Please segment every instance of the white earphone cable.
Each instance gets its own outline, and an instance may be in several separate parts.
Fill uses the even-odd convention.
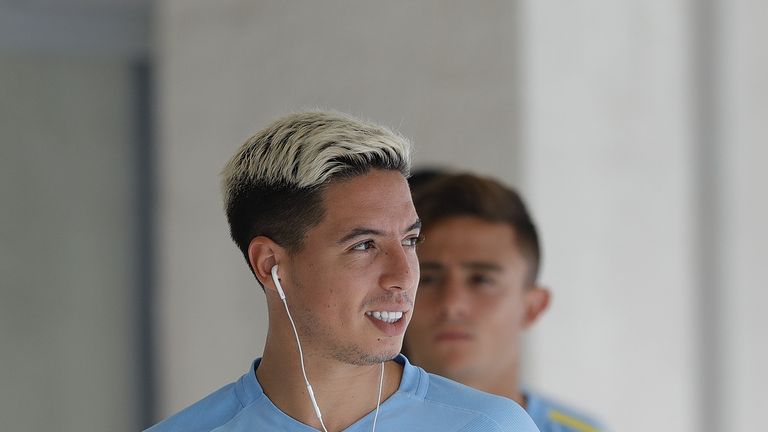
[[[307,376],[304,363],[303,352],[296,327],[291,315],[282,287],[279,290],[280,296],[290,322],[296,340],[300,358],[300,363],[307,390],[316,415],[324,432],[328,431],[323,421],[321,412],[316,400],[312,387]],[[373,423],[372,432],[375,432],[376,426],[381,400],[384,375],[384,363],[381,362],[380,382],[379,385],[376,409]],[[272,273],[276,286],[280,286],[276,274],[276,265]]]
[[[302,372],[307,388],[308,393],[317,417],[324,432],[328,432],[326,427],[323,421],[321,412],[318,405],[311,385],[308,380],[306,373],[303,356],[303,351],[301,347],[297,330],[289,310],[286,299],[284,297],[282,300],[294,333],[298,348],[300,357],[300,361]]]
[[[372,432],[375,432],[377,419],[378,417],[383,385],[384,373],[384,362],[381,362],[380,385],[379,385],[377,402],[375,414],[373,423]]]

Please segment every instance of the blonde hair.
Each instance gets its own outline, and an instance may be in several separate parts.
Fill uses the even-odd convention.
[[[247,257],[247,247],[254,236],[265,235],[294,251],[300,249],[303,237],[308,229],[321,221],[324,213],[320,196],[322,189],[334,180],[362,175],[373,169],[397,170],[407,177],[411,167],[411,146],[408,140],[384,127],[337,112],[312,111],[293,114],[280,118],[248,139],[230,160],[222,171],[222,187],[225,207],[233,239]]]
[[[354,166],[365,166],[374,161],[383,161],[393,169],[401,170],[406,177],[409,173],[410,167],[411,146],[407,139],[382,126],[361,121],[343,113],[315,111],[293,114],[280,118],[248,139],[226,165],[222,173],[222,184],[226,206],[240,188],[249,183],[258,182],[269,185],[292,186],[298,188],[309,188],[321,185],[336,175],[340,174]]]

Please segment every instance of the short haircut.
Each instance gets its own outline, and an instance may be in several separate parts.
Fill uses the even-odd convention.
[[[535,225],[521,197],[514,189],[507,187],[495,180],[470,174],[443,174],[433,180],[412,189],[414,205],[421,220],[424,233],[437,223],[448,218],[464,216],[474,217],[490,222],[507,224],[513,228],[519,249],[529,264],[528,280],[532,285],[538,277],[541,255],[541,250]],[[429,241],[428,234],[425,241]]]
[[[248,261],[248,248],[252,238],[265,235],[292,253],[302,250],[305,233],[322,221],[325,211],[322,205],[322,191],[332,182],[365,174],[372,169],[397,170],[407,177],[410,169],[411,146],[408,140],[384,127],[357,119],[343,113],[315,111],[292,114],[280,118],[248,139],[225,166],[221,175],[225,210],[232,238]]]

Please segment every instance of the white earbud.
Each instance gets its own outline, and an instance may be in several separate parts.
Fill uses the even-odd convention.
[[[281,285],[278,274],[277,275],[278,270],[278,266],[276,263],[271,269],[271,273],[272,279],[275,285],[281,299],[285,300],[286,296]]]

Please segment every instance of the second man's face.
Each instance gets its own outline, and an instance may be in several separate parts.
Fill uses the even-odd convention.
[[[487,385],[487,380],[504,375],[505,370],[518,367],[521,334],[529,319],[526,315],[528,263],[518,248],[513,228],[506,224],[489,222],[473,217],[450,217],[431,226],[424,232],[425,241],[418,249],[421,274],[415,312],[406,337],[405,346],[412,361],[430,371],[470,385]]]
[[[398,171],[374,170],[367,174],[331,184],[323,193],[324,216],[322,222],[309,230],[301,251],[291,257],[282,278],[284,284],[297,294],[288,298],[306,354],[316,355],[358,365],[374,364],[395,357],[401,348],[403,335],[411,317],[419,276],[418,263],[415,250],[420,228],[406,180]]]

